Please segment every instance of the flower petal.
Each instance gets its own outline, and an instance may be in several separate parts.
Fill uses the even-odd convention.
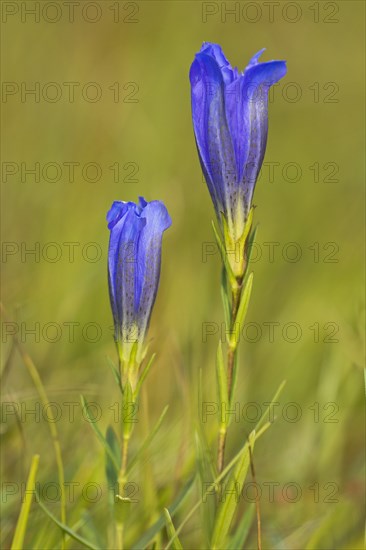
[[[128,208],[124,215],[111,229],[109,248],[109,285],[112,309],[116,330],[116,338],[123,336],[126,337],[132,331],[135,323],[135,293],[137,272],[136,265],[136,260],[139,238],[146,221],[136,214],[134,203],[129,203]]]
[[[262,164],[266,148],[268,128],[268,93],[270,87],[286,74],[286,65],[284,61],[271,61],[264,63],[260,63],[249,65],[243,76],[227,87],[225,96],[226,100],[226,115],[234,146],[235,156],[238,173],[238,179],[245,200],[248,207],[246,214],[248,213],[256,180]],[[251,59],[257,59],[258,54]]]
[[[224,94],[225,90],[223,76],[215,59],[204,53],[197,54],[190,71],[193,123],[198,151],[211,195],[218,217],[221,217],[220,211],[227,211],[227,206],[230,202],[230,196],[235,193],[236,181],[236,170],[234,153],[230,134],[226,119]]]
[[[145,223],[140,236],[137,253],[137,284],[135,288],[135,300],[137,315],[137,323],[143,337],[148,326],[158,287],[160,275],[161,259],[161,249],[162,237],[165,230],[169,228],[172,222],[165,205],[160,201],[150,201],[143,210],[141,216]]]
[[[111,229],[117,224],[120,219],[124,216],[128,209],[128,203],[120,201],[114,201],[110,209],[107,214],[108,228]]]
[[[263,48],[255,54],[250,60],[246,68],[246,71],[250,66],[258,64],[258,60],[261,55],[263,54],[266,49],[267,48]]]
[[[231,67],[231,65],[224,54],[220,45],[208,42],[204,42],[201,48],[200,52],[210,56],[215,60],[220,70],[225,84],[232,82],[235,78],[236,70]]]
[[[284,61],[258,62],[264,48],[254,55],[242,73],[232,68],[218,44],[204,43],[200,51],[196,56],[190,71],[193,123],[199,157],[220,225],[222,212],[227,222],[229,234],[234,242],[241,237],[250,208],[256,180],[264,158],[268,128],[268,92],[270,87],[286,74],[286,65]]]

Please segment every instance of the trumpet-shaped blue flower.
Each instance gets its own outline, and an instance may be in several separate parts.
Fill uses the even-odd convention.
[[[107,215],[108,226],[110,233],[108,261],[109,289],[115,329],[115,338],[119,348],[122,361],[129,362],[133,346],[137,345],[135,352],[137,356],[137,362],[141,360],[143,344],[155,300],[159,282],[161,259],[162,234],[171,224],[171,219],[164,204],[159,201],[146,202],[141,196],[138,203],[117,201],[113,203],[111,208]]]
[[[191,66],[190,75],[193,123],[197,147],[201,164],[221,228],[223,223],[222,216],[224,216],[231,242],[235,243],[242,237],[251,206],[255,183],[263,161],[266,146],[268,126],[268,89],[286,74],[286,61],[257,62],[264,49],[253,56],[243,73],[231,67],[218,44],[204,43]]]

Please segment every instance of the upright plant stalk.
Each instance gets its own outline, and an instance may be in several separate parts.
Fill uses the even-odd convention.
[[[228,344],[227,357],[227,401],[229,404],[232,400],[234,370],[237,357],[237,343],[236,338],[232,345]],[[221,473],[223,469],[227,432],[228,426],[226,422],[221,422],[219,431],[218,448],[217,467],[218,473]],[[237,289],[231,289],[231,316],[230,333],[234,330],[237,311],[239,306],[242,290],[242,286]],[[221,406],[220,408],[220,413],[222,417]]]
[[[118,492],[115,496],[116,499],[121,501],[120,506],[127,506],[129,503],[128,498],[125,499],[124,494],[124,488],[127,482],[127,478],[126,473],[127,469],[129,440],[132,429],[131,425],[123,421],[121,437],[121,450],[120,467],[117,480],[118,488]],[[129,405],[128,399],[131,399],[131,392],[129,391],[131,387],[129,379],[125,377],[125,372],[129,373],[128,365],[127,365],[120,361],[120,376],[122,392],[122,406],[121,410],[123,411],[125,407]],[[125,516],[124,511],[119,516],[116,522],[116,529],[117,545],[119,550],[123,550],[124,546],[124,530]]]
[[[121,464],[118,479],[118,483],[121,490],[126,482],[126,475],[128,455],[128,451],[129,441],[132,429],[129,423],[124,422],[122,428],[121,458]],[[131,384],[131,380],[129,374],[132,370],[128,364],[124,364],[123,360],[120,364],[120,375],[122,383],[123,392],[122,405],[122,410],[130,405],[134,406],[134,401],[128,399],[132,399]]]
[[[134,409],[136,407],[139,396],[140,384],[136,390],[137,383],[137,379],[140,369],[140,365],[134,362],[130,363],[120,362],[120,373],[122,390],[122,410],[130,406]],[[122,494],[124,486],[127,480],[126,476],[128,457],[128,451],[129,443],[133,427],[133,423],[124,421],[122,427],[121,461],[121,466],[118,475],[118,483],[120,494]]]
[[[227,359],[227,365],[228,387],[228,397],[230,402],[232,397],[233,375],[234,367],[236,360],[238,340],[235,337],[233,344],[229,344],[228,348]],[[230,330],[231,334],[235,329],[236,318],[241,298],[242,292],[242,283],[239,287],[231,288],[231,323]]]
[[[135,410],[138,405],[139,395],[143,380],[147,376],[147,371],[153,363],[151,359],[141,374],[141,364],[136,362],[136,353],[138,341],[133,344],[129,361],[124,361],[121,352],[121,346],[117,345],[119,352],[119,385],[122,395],[122,411],[128,411],[129,407],[132,407],[132,416],[134,416]],[[117,478],[118,492],[115,496],[116,502],[116,506],[121,506],[125,508],[121,513],[117,514],[116,529],[116,537],[118,550],[123,550],[124,546],[124,537],[126,513],[131,503],[129,497],[124,497],[124,489],[128,481],[127,476],[129,442],[134,427],[133,423],[134,419],[128,420],[129,415],[127,412],[122,414],[122,423],[120,453],[120,467]]]
[[[235,372],[237,360],[238,345],[240,337],[241,328],[243,324],[248,307],[252,284],[253,274],[247,276],[250,253],[250,246],[254,235],[251,231],[253,216],[253,207],[246,222],[244,232],[241,239],[235,243],[234,252],[234,259],[229,257],[233,251],[228,246],[228,234],[224,235],[225,246],[220,240],[219,245],[223,261],[222,293],[224,304],[224,309],[227,313],[226,322],[229,326],[227,341],[226,373],[218,366],[218,381],[220,401],[220,415],[217,460],[218,473],[222,472],[224,465],[225,450],[227,434],[229,423],[227,419],[226,411],[223,415],[223,408],[230,407],[234,396],[235,384]],[[216,238],[221,238],[215,231]],[[218,357],[219,362],[224,360]]]
[[[119,370],[114,372],[117,383],[122,395],[122,410],[131,408],[135,414],[142,384],[151,366],[154,356],[143,366],[146,354],[145,339],[158,288],[160,272],[162,239],[163,233],[171,224],[171,219],[164,204],[160,201],[147,202],[140,196],[138,203],[115,201],[107,214],[108,226],[110,233],[108,261],[108,275],[111,306],[114,320],[115,338],[119,363]],[[114,481],[117,481],[118,489],[114,502],[116,541],[119,550],[124,549],[124,531],[127,515],[132,501],[128,496],[124,496],[124,490],[127,479],[129,443],[135,420],[127,413],[122,420],[122,427],[120,437],[115,439],[113,430],[109,432],[113,443],[120,442],[120,455],[114,464],[119,463],[119,467],[114,469]]]
[[[216,363],[221,414],[219,425],[218,456],[217,464],[219,473],[223,470],[228,423],[222,412],[223,407],[229,406],[233,396],[238,341],[240,325],[244,320],[249,301],[253,275],[247,273],[248,257],[248,241],[250,237],[253,213],[252,201],[255,187],[265,154],[268,129],[268,96],[270,87],[284,77],[287,70],[285,61],[275,60],[264,62],[259,61],[263,48],[252,57],[244,70],[240,71],[229,63],[220,45],[204,41],[192,64],[190,71],[192,118],[197,149],[203,173],[211,196],[219,226],[219,232],[214,228],[224,267],[222,294],[224,302],[226,326],[230,328],[230,334],[227,338],[227,359],[225,368],[220,341]],[[234,251],[235,260],[231,257]]]

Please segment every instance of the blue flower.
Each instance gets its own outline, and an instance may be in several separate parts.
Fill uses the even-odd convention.
[[[237,243],[242,236],[251,207],[255,183],[263,161],[266,146],[268,126],[268,89],[286,74],[286,61],[272,61],[261,63],[257,61],[264,49],[257,53],[250,61],[245,70],[241,73],[230,65],[219,45],[204,42],[191,67],[190,74],[193,123],[197,147],[201,164],[221,228],[225,222],[232,243]]]
[[[146,202],[141,196],[138,203],[117,201],[113,203],[111,208],[107,215],[108,226],[110,233],[108,260],[109,288],[111,305],[113,314],[115,331],[115,339],[119,348],[121,360],[126,362],[130,361],[132,348],[137,345],[135,351],[138,363],[141,359],[143,344],[157,292],[160,273],[162,237],[163,233],[171,224],[171,219],[164,204],[159,201]]]

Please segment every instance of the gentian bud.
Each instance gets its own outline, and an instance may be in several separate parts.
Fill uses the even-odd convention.
[[[113,203],[111,208],[107,215],[108,226],[110,233],[108,260],[109,290],[114,321],[115,337],[121,362],[125,365],[140,364],[144,354],[144,342],[157,292],[160,274],[162,237],[163,233],[171,224],[171,219],[164,204],[160,201],[147,202],[141,196],[138,203],[117,201]]]
[[[286,74],[286,61],[272,61],[259,63],[258,59],[264,50],[257,53],[251,60],[243,72],[233,69],[224,55],[219,44],[204,43],[200,51],[196,56],[190,71],[192,114],[196,143],[202,168],[211,196],[224,240],[225,247],[228,252],[240,245],[240,252],[244,251],[246,239],[250,231],[252,212],[252,199],[257,178],[262,165],[266,147],[268,126],[268,89]],[[242,277],[245,269],[244,260],[238,262],[234,260],[235,254],[231,254],[229,259],[233,273],[238,278]]]

